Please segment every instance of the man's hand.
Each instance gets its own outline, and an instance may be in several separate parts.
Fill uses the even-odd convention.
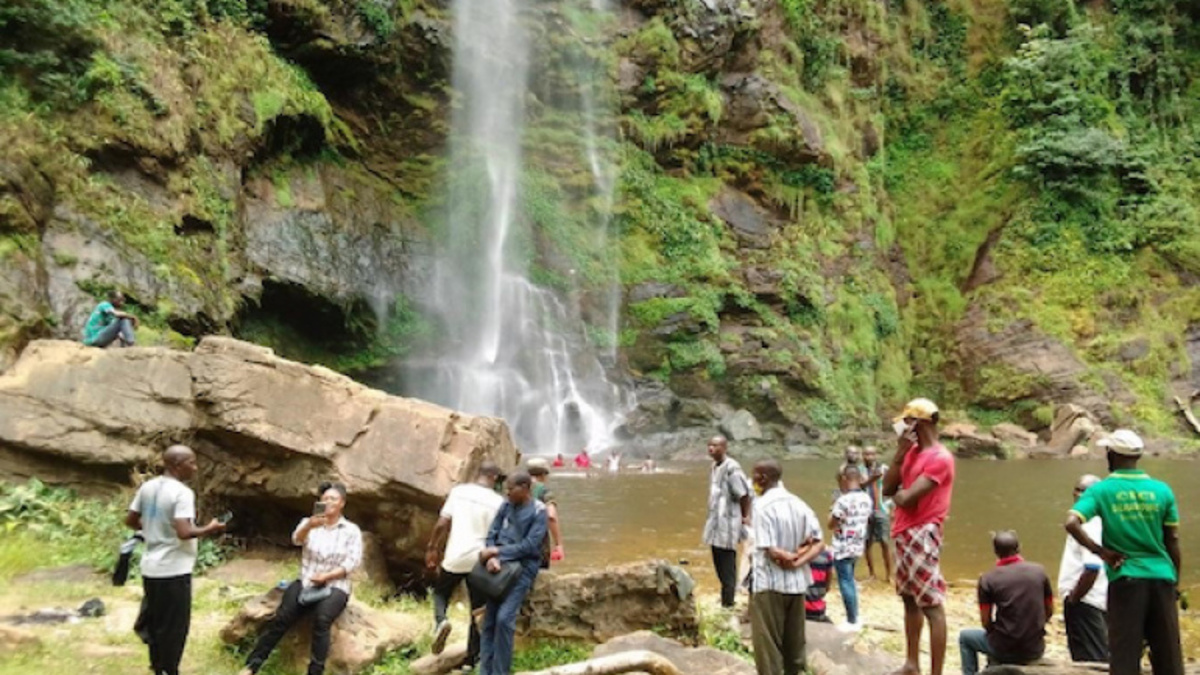
[[[215,518],[214,517],[204,528],[204,535],[206,536],[224,533],[226,529],[226,525]]]
[[[425,564],[428,571],[432,572],[436,572],[438,565],[438,552],[433,549],[428,549],[425,558]]]
[[[1120,568],[1126,559],[1125,555],[1119,552],[1106,548],[1101,547],[1099,551],[1095,552],[1097,556],[1101,558],[1105,563],[1115,570]]]
[[[480,551],[480,560],[486,563],[495,558],[499,555],[499,551],[497,547],[486,547]]]
[[[752,519],[750,515],[744,515],[741,519],[742,525],[749,527],[751,524]]]
[[[558,545],[553,548],[551,553],[550,560],[553,561],[560,561],[564,559],[565,555],[562,545]]]
[[[486,568],[489,572],[494,574],[500,572],[502,568],[501,564],[498,557],[491,557],[487,559]]]

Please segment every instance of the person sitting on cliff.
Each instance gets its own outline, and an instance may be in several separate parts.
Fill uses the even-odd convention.
[[[300,577],[287,587],[273,618],[259,638],[239,675],[254,675],[259,670],[281,638],[300,618],[309,613],[313,614],[311,654],[307,675],[323,675],[330,647],[332,625],[346,608],[352,589],[349,574],[361,564],[363,553],[363,540],[359,527],[343,517],[347,492],[343,484],[327,482],[319,486],[320,501],[315,505],[313,516],[302,519],[292,535],[292,543],[303,548]]]
[[[138,327],[138,319],[134,315],[121,311],[125,303],[125,296],[119,291],[114,290],[109,292],[107,301],[100,302],[91,313],[82,331],[82,340],[84,345],[105,348],[116,342],[123,347],[129,347],[135,344],[134,330]]]
[[[546,506],[549,536],[547,543],[551,549],[543,552],[542,569],[548,569],[551,561],[561,561],[565,556],[555,495],[549,488],[547,481],[550,473],[546,460],[540,457],[530,459],[527,464],[527,469],[533,480],[533,497]]]
[[[997,565],[980,578],[977,590],[982,627],[960,631],[959,641],[963,675],[975,675],[978,671],[978,653],[986,654],[992,664],[1024,664],[1041,659],[1045,646],[1045,625],[1053,614],[1054,596],[1049,579],[1041,565],[1025,561],[1020,554],[1020,545],[1015,532],[1001,531],[994,534],[993,544]]]

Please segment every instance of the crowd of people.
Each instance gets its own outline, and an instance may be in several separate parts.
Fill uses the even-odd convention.
[[[946,584],[940,567],[944,523],[950,511],[955,475],[955,456],[939,442],[937,405],[915,398],[895,420],[897,446],[891,465],[880,462],[875,447],[850,448],[837,472],[837,487],[826,519],[784,486],[782,465],[772,458],[756,461],[748,478],[720,435],[707,443],[711,466],[703,542],[710,547],[723,607],[734,607],[739,588],[747,589],[754,658],[760,675],[798,675],[806,669],[806,621],[829,621],[824,598],[832,573],[847,617],[840,630],[861,630],[855,566],[865,555],[870,577],[877,577],[871,548],[881,548],[885,582],[893,580],[903,608],[906,658],[897,675],[917,675],[924,624],[929,623],[931,675],[942,674],[947,641]],[[1113,675],[1137,674],[1147,646],[1154,675],[1183,674],[1177,603],[1181,557],[1178,539],[1179,510],[1170,487],[1136,468],[1145,446],[1135,432],[1120,429],[1098,442],[1107,452],[1110,475],[1104,479],[1085,474],[1075,487],[1058,581],[1070,656],[1077,661],[1107,662]],[[482,462],[472,479],[451,489],[427,544],[425,562],[433,578],[433,652],[442,652],[452,629],[447,614],[453,593],[465,582],[471,615],[464,671],[503,675],[511,670],[517,616],[540,571],[565,557],[557,500],[549,486],[550,467],[560,465],[561,457],[552,462],[536,457],[508,476],[494,463]],[[130,505],[126,524],[142,533],[147,548],[140,562],[145,593],[135,629],[148,646],[154,675],[177,675],[190,624],[191,582],[197,539],[222,534],[227,518],[195,526],[195,495],[186,484],[198,471],[194,452],[177,444],[164,451],[162,475],[141,485]],[[337,483],[320,484],[313,513],[297,524],[291,542],[303,549],[299,578],[285,585],[276,614],[258,638],[241,675],[256,674],[283,635],[303,616],[313,616],[309,675],[322,675],[329,652],[331,628],[346,607],[352,592],[350,574],[362,563],[362,533],[345,515],[347,488]],[[1042,566],[1024,559],[1015,531],[994,532],[995,566],[980,577],[977,587],[980,627],[963,630],[958,637],[963,675],[977,673],[981,655],[994,664],[1024,664],[1043,657],[1046,625],[1054,612],[1056,595]],[[738,577],[739,547],[749,552],[744,574]],[[831,533],[826,547],[822,521]]]
[[[898,441],[891,466],[879,463],[875,448],[850,449],[837,473],[838,487],[829,513],[830,545],[825,547],[819,520],[811,507],[783,486],[781,464],[771,459],[756,462],[749,480],[736,460],[728,456],[726,440],[718,435],[707,444],[712,463],[704,541],[711,549],[723,606],[733,607],[738,586],[737,548],[744,545],[750,552],[749,570],[743,581],[748,593],[754,656],[760,675],[799,675],[806,667],[805,620],[828,621],[824,599],[830,571],[836,576],[846,615],[842,630],[859,630],[855,569],[858,558],[867,555],[870,576],[876,576],[870,546],[881,545],[886,579],[892,575],[891,551],[895,553],[894,584],[903,605],[906,661],[896,675],[917,675],[923,625],[930,624],[930,673],[942,675],[947,642],[946,583],[941,571],[943,526],[949,514],[955,476],[955,456],[939,442],[937,405],[926,399],[914,399],[893,422]],[[1086,474],[1075,487],[1075,501],[1065,524],[1067,534],[1058,583],[1072,660],[1108,663],[1112,675],[1138,675],[1146,649],[1154,675],[1181,675],[1183,671],[1177,604],[1181,562],[1178,507],[1170,487],[1137,468],[1145,443],[1131,430],[1118,430],[1098,442],[1106,450],[1110,473],[1104,480]],[[962,630],[958,637],[963,675],[978,673],[981,654],[991,664],[1025,664],[1041,659],[1045,650],[1045,627],[1054,612],[1055,593],[1042,565],[1023,559],[1017,533],[1008,529],[992,535],[996,566],[982,574],[976,587],[980,627]]]

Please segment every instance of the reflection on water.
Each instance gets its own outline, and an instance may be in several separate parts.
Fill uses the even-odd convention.
[[[625,473],[613,476],[596,472],[590,479],[579,474],[554,474],[550,480],[559,500],[567,558],[554,569],[568,572],[654,557],[688,561],[697,580],[710,591],[716,587],[709,551],[699,542],[704,521],[708,463],[667,464],[657,474]],[[943,568],[948,579],[974,579],[993,563],[989,531],[1010,528],[1018,531],[1026,558],[1043,564],[1055,580],[1066,534],[1062,526],[1070,505],[1072,486],[1079,475],[1090,472],[1105,476],[1104,461],[960,461],[958,465],[951,515],[947,523]],[[1185,586],[1200,584],[1200,571],[1185,562],[1200,554],[1200,531],[1187,520],[1200,493],[1200,474],[1190,460],[1146,460],[1143,467],[1153,476],[1167,479],[1181,503]],[[784,462],[784,483],[809,504],[823,521],[828,515],[838,462],[830,460],[792,460]]]

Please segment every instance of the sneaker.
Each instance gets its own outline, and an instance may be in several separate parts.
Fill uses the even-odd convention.
[[[851,623],[847,622],[836,625],[839,632],[850,633],[856,633],[862,630],[861,623]]]
[[[440,654],[444,649],[447,640],[451,631],[451,625],[448,620],[442,619],[435,628],[431,650],[433,654]]]

